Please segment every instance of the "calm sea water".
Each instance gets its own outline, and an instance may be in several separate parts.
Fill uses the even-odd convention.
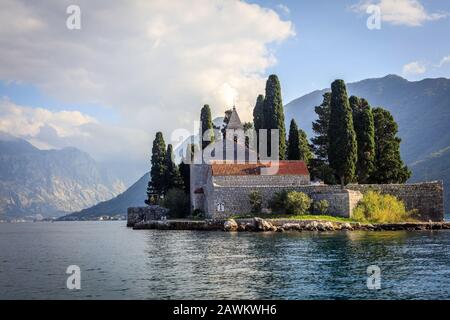
[[[434,299],[450,299],[450,231],[392,232],[278,233],[239,233],[147,230],[135,231],[126,228],[125,222],[59,222],[55,223],[36,223],[0,224],[0,299],[7,299],[203,299]],[[70,290],[66,288],[66,268],[70,265],[78,265],[81,269],[81,290]],[[381,268],[381,290],[368,290],[366,284],[367,276],[366,267],[376,264]]]

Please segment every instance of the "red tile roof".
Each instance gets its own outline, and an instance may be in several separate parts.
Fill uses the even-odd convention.
[[[261,175],[261,168],[267,167],[268,169],[271,165],[259,163],[247,163],[243,164],[227,163],[212,163],[211,166],[213,176],[229,176],[252,175]],[[278,170],[276,175],[309,175],[309,173],[306,165],[303,161],[295,160],[287,161],[289,160],[279,160],[278,163]]]

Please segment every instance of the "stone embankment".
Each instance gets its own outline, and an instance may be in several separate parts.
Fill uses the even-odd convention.
[[[133,224],[133,229],[185,230],[212,231],[219,231],[238,232],[242,231],[261,232],[308,231],[350,231],[355,230],[378,231],[394,231],[405,230],[409,231],[420,230],[439,230],[450,229],[450,222],[410,222],[398,223],[376,224],[340,222],[335,222],[319,220],[301,220],[279,219],[268,219],[255,218],[251,219],[206,220],[155,220],[143,221]]]

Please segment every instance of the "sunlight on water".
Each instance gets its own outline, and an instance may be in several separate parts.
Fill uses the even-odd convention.
[[[387,232],[283,233],[238,233],[146,230],[136,231],[125,228],[125,222],[62,222],[49,223],[0,224],[0,298],[51,299],[81,298],[94,299],[238,299],[397,299],[450,299],[450,231]],[[70,265],[78,265],[81,269],[81,290],[70,290],[66,288],[66,268]],[[366,285],[367,275],[366,270],[369,265],[378,265],[381,269],[381,290],[369,290]]]

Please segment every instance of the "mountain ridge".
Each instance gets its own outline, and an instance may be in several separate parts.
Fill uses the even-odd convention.
[[[0,220],[11,219],[31,218],[36,216],[45,217],[59,216],[88,207],[100,201],[106,200],[120,193],[124,190],[123,184],[97,163],[86,153],[76,148],[72,147],[61,149],[42,150],[35,147],[24,139],[16,138],[4,133],[0,137]]]

